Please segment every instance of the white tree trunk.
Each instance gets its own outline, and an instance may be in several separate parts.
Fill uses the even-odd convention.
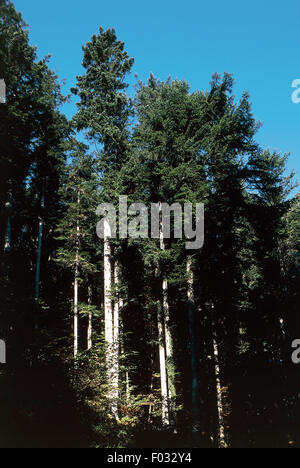
[[[92,336],[93,328],[92,319],[93,319],[91,310],[90,312],[89,310],[88,316],[88,320],[87,339],[87,348],[89,351],[92,347]],[[92,288],[90,285],[88,288],[88,305],[91,306],[92,304]]]
[[[130,401],[131,392],[130,387],[130,379],[128,370],[126,369],[125,375],[126,383],[126,400],[128,404]]]
[[[104,231],[105,229],[104,246],[104,298],[105,320],[105,338],[107,345],[111,347],[113,343],[113,314],[111,294],[112,282],[111,252],[111,246],[108,239],[110,235],[110,228],[109,224],[105,219],[105,224]]]
[[[78,353],[78,324],[79,304],[78,300],[79,294],[79,259],[80,237],[79,212],[80,202],[80,192],[78,189],[77,203],[78,209],[77,218],[76,237],[77,235],[76,242],[76,255],[75,264],[74,287],[74,315],[73,319],[74,323],[73,325],[74,331],[73,330],[74,336],[74,357],[76,360]]]
[[[8,201],[7,202],[5,206],[6,207],[7,217],[7,222],[5,234],[4,248],[4,252],[9,253],[11,249],[11,220],[12,200],[11,185],[11,181],[9,181]]]
[[[76,261],[74,283],[74,314],[73,319],[74,323],[73,325],[74,329],[73,334],[74,332],[74,357],[76,360],[78,353],[78,294],[79,290],[78,279],[78,258],[77,256]]]
[[[43,232],[44,222],[42,214],[41,215],[39,219],[38,241],[37,252],[36,270],[35,285],[35,299],[37,300],[39,299],[40,281],[41,258],[42,250]],[[44,196],[42,196],[41,203],[41,210],[45,209],[44,208]]]
[[[37,253],[36,265],[35,286],[35,297],[36,303],[38,303],[40,294],[40,282],[41,260],[42,251],[43,233],[43,229],[44,225],[43,214],[41,213],[39,220],[38,238]],[[44,194],[41,199],[41,211],[43,211],[45,203],[44,196]],[[38,318],[36,314],[35,321],[35,329],[38,329]]]
[[[199,399],[199,382],[198,380],[196,347],[195,336],[195,309],[194,286],[194,277],[192,269],[192,261],[191,257],[188,257],[187,262],[187,293],[188,299],[189,321],[190,348],[191,356],[192,383],[192,406],[194,425],[194,431],[199,429],[198,425],[200,416]]]
[[[123,323],[121,319],[120,321],[121,335],[120,343],[120,347],[122,359],[122,362],[125,363],[125,369],[126,367],[125,374],[125,386],[126,402],[129,403],[130,399],[130,381],[129,372],[126,366],[125,359],[124,337]],[[119,303],[119,310],[121,311],[124,305],[124,301],[120,296]]]
[[[168,392],[168,396],[171,401],[169,401],[170,405],[170,418],[172,423],[174,423],[175,415],[175,409],[174,407],[176,395],[175,378],[174,360],[173,353],[173,344],[172,335],[170,327],[170,312],[168,296],[168,281],[166,277],[163,277],[162,283],[163,311],[164,334],[165,338],[165,347],[167,363],[167,372]],[[163,231],[163,219],[161,219],[160,228],[160,248],[163,252],[165,249],[165,245]],[[161,204],[160,206],[160,213],[161,211]]]
[[[115,262],[114,278],[115,290],[114,313],[113,321],[114,333],[113,337],[114,341],[113,352],[113,395],[114,393],[113,399],[114,405],[113,412],[117,417],[118,413],[119,387],[119,334],[119,316],[120,310],[119,285],[119,267],[117,262]]]
[[[108,392],[108,397],[112,414],[117,418],[117,413],[116,409],[117,404],[115,400],[114,381],[114,328],[112,294],[112,282],[113,274],[112,276],[111,254],[112,254],[109,239],[111,235],[111,229],[107,220],[104,220],[104,231],[104,300],[105,322],[106,357],[107,375],[107,381],[109,389]]]
[[[161,385],[162,410],[162,424],[166,427],[170,425],[169,403],[168,394],[167,369],[166,356],[165,347],[164,326],[163,317],[161,309],[161,305],[162,304],[158,303],[158,315],[157,319],[158,323],[159,353],[160,373]]]
[[[222,395],[222,390],[220,374],[219,353],[218,345],[217,340],[217,335],[215,330],[213,330],[213,344],[215,363],[215,373],[216,387],[217,399],[218,421],[218,444],[219,448],[227,448],[225,428],[224,415],[224,411]]]
[[[119,315],[120,307],[119,286],[119,267],[117,262],[115,262],[114,281],[115,281],[116,295],[114,305],[114,341],[117,345],[119,342]]]
[[[9,253],[11,249],[11,213],[10,215],[11,207],[11,203],[7,201],[6,206],[8,214],[7,221],[7,225],[5,234],[4,251],[4,252]]]

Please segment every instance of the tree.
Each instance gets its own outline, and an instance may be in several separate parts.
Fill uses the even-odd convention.
[[[86,130],[87,138],[96,143],[102,144],[103,148],[99,154],[100,166],[102,173],[102,200],[112,202],[116,200],[116,193],[114,180],[127,155],[129,133],[128,129],[129,119],[132,113],[130,103],[124,91],[128,85],[124,81],[126,76],[130,71],[134,61],[129,57],[122,42],[118,41],[114,29],[105,31],[100,27],[99,36],[93,35],[91,40],[83,49],[84,56],[83,65],[86,70],[85,75],[77,78],[77,86],[73,91],[80,99],[78,105],[78,112],[73,119],[77,130]],[[116,342],[119,336],[118,325],[118,319],[114,320],[112,294],[114,273],[112,269],[112,247],[109,238],[109,231],[104,240],[104,270],[105,320],[105,336],[108,349],[107,358],[108,384],[110,388],[111,412],[117,417],[118,388],[116,386],[117,381],[113,375],[119,370],[113,363],[118,362],[119,347]],[[119,312],[115,308],[116,315]]]
[[[64,205],[64,213],[57,227],[58,239],[62,245],[57,252],[57,262],[73,272],[73,350],[74,358],[78,358],[79,346],[79,317],[81,310],[85,310],[84,304],[79,302],[79,293],[80,285],[84,285],[89,290],[88,299],[88,313],[89,321],[88,334],[91,341],[91,317],[92,309],[90,288],[92,283],[91,278],[97,273],[97,252],[95,227],[96,223],[96,211],[98,196],[98,180],[95,160],[87,152],[87,146],[74,140],[71,143],[70,157],[72,161],[66,171],[64,185],[60,188]]]

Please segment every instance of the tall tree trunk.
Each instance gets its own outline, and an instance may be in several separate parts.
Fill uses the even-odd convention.
[[[175,422],[175,401],[176,397],[175,376],[172,333],[171,334],[170,321],[170,312],[168,296],[168,282],[167,278],[164,274],[160,267],[160,271],[162,274],[162,299],[163,297],[162,306],[164,329],[165,345],[167,364],[168,398],[169,396],[170,412],[170,421],[173,425]],[[163,220],[161,217],[160,230],[160,248],[163,252],[165,249],[165,245],[163,231]],[[160,206],[160,213],[161,211],[161,204]]]
[[[164,323],[161,305],[160,301],[158,301],[158,308],[157,306],[158,314],[157,318],[158,326],[159,353],[160,372],[161,386],[162,410],[162,423],[164,427],[170,426],[169,402],[168,395],[167,369],[165,345],[164,327]]]
[[[12,202],[11,181],[9,181],[8,200],[5,206],[6,207],[7,217],[7,222],[5,234],[4,249],[4,253],[9,253],[11,249],[11,220]]]
[[[153,395],[155,384],[154,374],[156,355],[156,350],[151,347],[150,367],[150,394]],[[149,423],[151,423],[152,414],[153,410],[153,405],[149,405],[148,422]],[[150,335],[152,340],[154,335],[154,331],[153,328],[152,323],[150,324],[151,330]]]
[[[7,225],[5,235],[4,252],[9,253],[11,249],[11,216],[12,215],[8,214],[7,221]],[[9,211],[10,209],[10,205],[8,202],[6,205],[8,209]]]
[[[200,409],[199,386],[196,343],[195,336],[195,309],[194,286],[194,277],[192,269],[192,258],[188,256],[187,263],[187,290],[188,302],[189,324],[190,349],[191,357],[192,385],[192,403],[193,425],[193,430],[195,431],[199,430]]]
[[[221,379],[220,374],[219,351],[217,337],[217,333],[213,324],[213,344],[215,367],[215,374],[216,388],[217,400],[218,422],[218,448],[227,448],[225,428],[224,415],[224,411],[222,393]]]
[[[4,251],[5,253],[9,253],[11,249],[11,213],[10,215],[11,209],[11,203],[9,202],[7,202],[6,206],[8,214],[7,219],[7,225],[5,234]]]
[[[104,300],[105,322],[105,330],[106,354],[107,381],[109,389],[108,392],[108,397],[111,411],[113,416],[117,417],[114,387],[114,336],[113,309],[112,294],[112,266],[111,262],[112,252],[109,240],[111,233],[111,229],[107,220],[105,220],[104,229]]]
[[[38,316],[37,311],[38,303],[40,295],[40,283],[41,261],[42,249],[43,237],[43,233],[44,223],[43,214],[45,203],[45,199],[44,195],[42,195],[41,202],[41,213],[39,219],[38,239],[37,252],[36,264],[35,287],[35,293],[36,309],[35,322],[34,326],[37,331],[38,327]]]
[[[92,338],[93,326],[92,322],[93,318],[92,313],[89,309],[88,318],[87,339],[87,348],[89,351],[92,347]],[[88,305],[91,306],[92,304],[92,288],[90,285],[88,288]]]
[[[74,357],[76,360],[78,353],[78,299],[79,293],[78,295],[79,290],[78,277],[79,273],[78,264],[78,255],[76,258],[75,272],[74,279],[74,309],[73,324],[74,332],[73,330],[74,336]]]
[[[76,255],[75,264],[74,287],[74,318],[73,316],[74,324],[74,357],[76,360],[78,353],[78,322],[79,306],[78,302],[79,292],[79,260],[80,238],[79,212],[80,204],[80,192],[78,189],[77,202],[78,211],[77,216],[76,239]]]
[[[124,321],[120,320],[121,335],[120,344],[120,348],[122,359],[123,365],[125,368],[125,388],[126,402],[129,403],[130,399],[130,378],[128,369],[126,365],[125,358],[124,332],[123,323],[123,322]],[[124,302],[122,297],[120,297],[119,301],[119,305],[120,311],[121,311],[124,305]]]
[[[119,334],[120,336],[119,329],[119,318],[120,308],[119,285],[119,266],[117,261],[115,261],[114,277],[115,291],[114,312],[113,323],[114,333],[113,340],[114,338],[113,357],[113,389],[114,395],[113,399],[114,403],[114,414],[118,415],[119,386]]]
[[[43,213],[45,201],[44,195],[42,195],[41,202],[41,213],[39,219],[38,241],[37,252],[36,268],[35,285],[35,298],[37,302],[39,300],[40,288],[40,282],[41,260],[42,249],[43,235],[43,230],[44,224]]]

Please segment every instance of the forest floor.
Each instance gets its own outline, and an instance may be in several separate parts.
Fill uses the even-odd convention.
[[[77,411],[74,397],[68,389],[60,375],[54,375],[54,372],[45,372],[45,370],[26,370],[13,374],[8,372],[0,374],[0,412],[1,416],[0,425],[0,448],[84,448],[90,445],[90,434],[88,428],[83,426],[80,416]]]

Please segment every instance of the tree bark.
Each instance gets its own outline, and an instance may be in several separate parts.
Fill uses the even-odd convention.
[[[76,360],[78,353],[78,294],[79,290],[78,279],[78,273],[79,275],[78,266],[78,256],[76,259],[75,273],[74,278],[74,315],[73,319],[74,335],[74,357]]]
[[[191,356],[192,386],[192,403],[193,425],[193,430],[199,430],[200,409],[199,388],[198,368],[197,361],[197,355],[195,335],[195,309],[194,286],[194,277],[192,269],[192,261],[191,257],[188,257],[187,262],[187,292],[188,302],[189,324],[190,350]]]
[[[113,351],[113,389],[114,397],[113,395],[114,407],[114,414],[118,415],[119,386],[119,334],[119,318],[120,308],[119,285],[119,268],[117,260],[115,263],[114,275],[115,293],[114,309],[113,326],[114,335],[113,338],[114,342]]]
[[[124,334],[124,332],[123,323],[121,319],[120,321],[121,335],[120,344],[120,348],[122,359],[123,364],[125,368],[125,388],[126,402],[129,403],[130,399],[130,378],[128,369],[126,365],[125,358]],[[121,311],[124,305],[124,300],[120,297],[119,301],[119,305],[120,311]]]
[[[44,223],[43,214],[42,212],[44,209],[45,200],[43,195],[41,199],[41,214],[39,218],[38,242],[37,251],[36,269],[35,286],[35,298],[37,302],[39,300],[40,286],[40,281],[41,259],[42,249],[43,235],[43,231]]]
[[[168,296],[168,281],[161,268],[159,269],[162,274],[162,316],[162,321],[164,325],[165,349],[166,354],[167,368],[168,397],[170,408],[170,423],[175,424],[175,401],[176,397],[175,376],[174,360],[173,351],[173,343],[171,330],[170,325],[170,312]],[[160,250],[165,252],[165,246],[163,230],[163,220],[161,216],[160,229]],[[162,215],[161,204],[160,206],[160,211]]]
[[[163,316],[160,302],[159,300],[158,307],[158,314],[157,318],[158,326],[159,353],[160,372],[161,386],[162,410],[162,423],[164,427],[170,426],[169,402],[168,395],[167,369],[166,356],[165,346],[164,327]]]
[[[40,283],[41,261],[42,250],[43,236],[43,231],[44,225],[43,212],[45,203],[45,199],[43,194],[41,200],[41,213],[39,219],[38,239],[37,252],[36,264],[35,287],[35,292],[36,310],[35,314],[34,327],[36,331],[39,327],[38,322],[38,316],[37,311],[38,303],[40,295]]]
[[[227,448],[225,427],[224,416],[224,411],[222,394],[222,390],[220,374],[219,351],[217,338],[217,334],[213,323],[213,344],[215,367],[215,372],[216,388],[217,400],[218,422],[218,448]]]
[[[9,183],[8,200],[5,206],[6,207],[7,215],[7,222],[5,234],[4,247],[4,252],[8,254],[11,250],[11,219],[12,203],[11,182],[10,180]]]
[[[112,414],[116,418],[118,417],[117,410],[117,405],[115,400],[114,383],[114,326],[113,315],[112,288],[112,277],[113,279],[112,270],[111,257],[112,253],[109,239],[111,235],[111,229],[107,220],[105,220],[104,229],[104,300],[105,322],[105,331],[106,353],[107,381],[109,390],[108,391],[108,397]]]
[[[92,336],[93,328],[92,319],[93,319],[91,310],[90,312],[89,310],[88,316],[88,320],[87,339],[87,348],[89,351],[92,347]],[[92,304],[92,288],[90,285],[88,288],[88,305],[91,306]]]
[[[4,251],[5,253],[9,253],[11,249],[11,213],[10,215],[11,207],[11,203],[7,201],[6,206],[8,212],[7,221],[7,225],[5,234]]]
[[[78,211],[77,216],[76,239],[76,254],[75,263],[74,286],[74,318],[73,316],[74,324],[74,357],[76,360],[78,353],[78,322],[79,306],[78,302],[79,292],[79,259],[80,237],[79,212],[80,202],[80,192],[78,189],[77,201]]]

